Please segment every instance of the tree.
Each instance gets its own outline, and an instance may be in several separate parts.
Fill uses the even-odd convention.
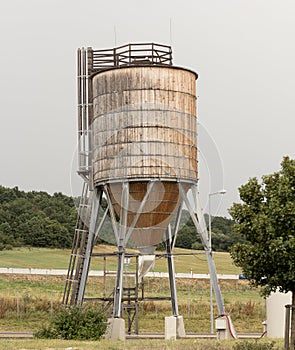
[[[192,244],[196,241],[197,236],[195,228],[194,230],[189,226],[184,226],[177,235],[176,241],[175,244],[176,246],[181,248],[190,249],[192,248]]]
[[[36,191],[27,192],[21,191],[16,187],[11,189],[0,186],[0,231],[1,235],[0,240],[0,248],[6,249],[10,246],[28,245],[41,247],[70,248],[75,229],[76,219],[77,214],[73,198],[66,196],[61,193],[54,193],[52,196],[43,191],[38,192]]]
[[[292,292],[292,305],[295,305],[295,161],[288,157],[284,157],[281,163],[281,170],[269,175],[263,176],[260,184],[256,178],[250,179],[247,183],[239,188],[240,197],[243,203],[239,204],[234,204],[229,211],[235,221],[234,230],[245,238],[247,242],[234,245],[231,250],[231,255],[236,265],[242,268],[244,274],[252,279],[252,283],[256,286],[261,286],[265,296],[269,295],[272,291],[278,290],[285,293]],[[295,311],[293,309],[291,323],[291,349],[294,350],[295,342]]]
[[[223,217],[215,216],[211,216],[212,236],[212,249],[215,251],[229,251],[230,247],[235,243],[239,242],[243,242],[243,238],[239,235],[232,232],[233,220]],[[191,249],[203,250],[203,245],[199,236],[196,232],[196,229],[191,218],[190,217],[188,212],[184,211],[182,218],[181,226],[182,226],[177,236],[176,242],[175,246],[183,248]],[[209,218],[208,214],[205,214],[205,220],[208,228],[209,222]]]

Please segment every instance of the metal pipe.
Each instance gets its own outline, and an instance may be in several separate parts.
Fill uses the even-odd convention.
[[[93,159],[92,151],[93,147],[92,132],[93,110],[93,97],[92,80],[90,77],[93,67],[93,51],[91,47],[88,47],[87,50],[87,63],[86,61],[87,67],[87,75],[85,78],[87,89],[87,151],[86,149],[87,155],[87,160],[86,165],[87,167],[87,171],[89,171],[89,177],[90,181],[89,181],[91,189],[92,190],[94,186],[93,185],[93,180],[92,171],[93,173],[92,164],[92,157]]]
[[[81,146],[82,126],[82,105],[81,86],[81,49],[78,49],[77,52],[77,90],[78,114],[78,168],[80,171],[82,166],[81,153]]]
[[[290,304],[286,305],[285,306],[285,326],[284,343],[284,350],[289,350],[290,332],[290,315],[292,307],[292,305],[288,305]]]

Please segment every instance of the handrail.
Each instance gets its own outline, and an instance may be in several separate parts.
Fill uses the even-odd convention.
[[[93,58],[91,70],[92,72],[96,72],[113,67],[123,66],[146,65],[172,65],[172,50],[170,46],[160,44],[152,43],[137,43],[135,44],[129,44],[109,49],[92,50],[92,56]]]

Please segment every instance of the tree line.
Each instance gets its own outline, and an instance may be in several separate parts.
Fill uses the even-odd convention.
[[[55,193],[51,195],[45,192],[39,192],[35,191],[27,192],[22,191],[15,187],[11,189],[0,186],[0,250],[7,249],[18,246],[48,247],[57,248],[67,248],[71,246],[75,228],[76,218],[76,211],[73,199],[61,193]]]
[[[62,248],[70,248],[72,244],[72,240],[74,235],[77,215],[75,203],[78,199],[59,193],[55,193],[51,195],[46,192],[40,191],[33,191],[29,192],[21,191],[18,187],[10,188],[6,188],[0,185],[0,250],[21,246]],[[212,244],[213,250],[220,251],[228,251],[233,244],[241,241],[238,235],[233,233],[232,229],[233,221],[224,217],[212,217]],[[177,237],[176,246],[189,249],[203,249],[202,245],[192,221],[189,216],[188,212],[184,211],[182,218],[182,225]],[[107,221],[101,236],[99,242],[115,243],[110,222]],[[208,215],[204,216],[208,224]],[[105,202],[102,207],[106,207]]]
[[[211,216],[212,245],[213,251],[228,252],[233,245],[237,243],[242,243],[246,240],[242,236],[233,231],[234,220],[225,217],[215,216]],[[194,225],[192,220],[187,211],[183,215],[185,219],[179,232],[177,236],[176,242],[176,246],[181,248],[201,250],[204,248],[199,237],[196,233],[196,229]],[[208,229],[209,223],[209,215],[205,213],[205,220]]]

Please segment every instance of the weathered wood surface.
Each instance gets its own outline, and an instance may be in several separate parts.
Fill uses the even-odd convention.
[[[180,204],[181,200],[177,183],[173,182],[159,181],[155,182],[135,225],[128,243],[134,247],[140,247],[155,246],[164,239],[166,230]],[[129,195],[127,219],[127,227],[130,227],[147,192],[147,188],[148,182],[129,182]],[[117,215],[120,216],[121,209],[122,187],[122,183],[110,183],[108,188],[113,206]],[[190,185],[188,184],[182,184],[186,192],[189,189]]]
[[[198,174],[197,159],[197,131],[196,108],[196,75],[190,71],[178,68],[150,66],[152,67],[132,67],[115,69],[99,73],[92,78],[93,86],[93,118],[92,122],[93,138],[93,166],[95,183],[117,179],[153,178],[186,179],[197,181]]]

